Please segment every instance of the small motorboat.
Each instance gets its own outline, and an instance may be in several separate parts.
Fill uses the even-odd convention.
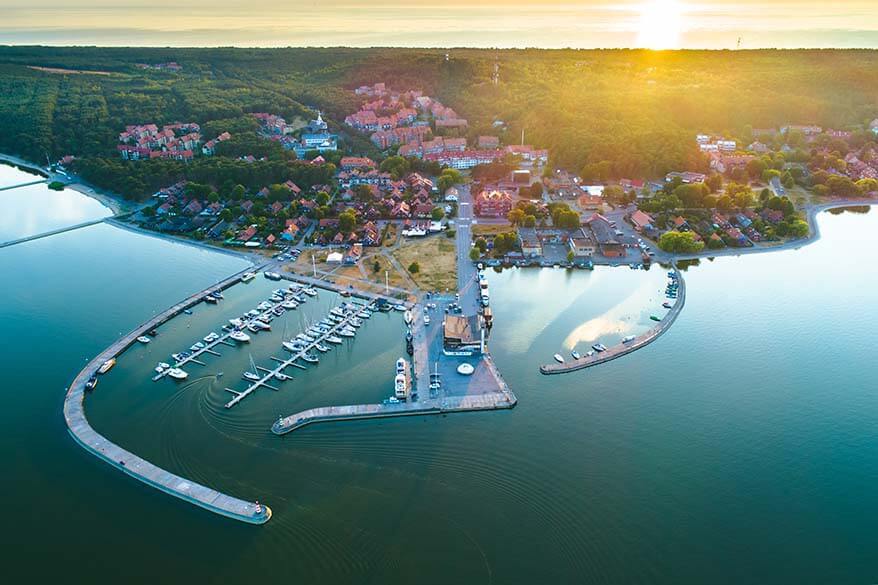
[[[179,368],[172,368],[168,370],[168,376],[174,379],[179,380],[184,380],[188,377],[188,373],[183,370]]]
[[[560,354],[556,353],[553,357],[559,363],[564,363],[564,359]]]
[[[257,276],[254,272],[248,272],[244,274],[243,274],[241,278],[242,282],[246,283],[252,280]]]
[[[307,346],[301,343],[287,341],[283,341],[282,344],[283,348],[293,353],[297,353],[306,349]]]
[[[629,343],[635,340],[637,336],[631,335],[622,338],[622,343],[625,344]]]
[[[137,336],[137,341],[143,344],[147,344],[151,341],[149,337],[145,336],[139,336],[138,338]]]
[[[246,327],[251,333],[258,333],[261,329],[258,327],[253,323],[249,323]]]
[[[158,333],[156,329],[153,329],[151,330],[146,333],[150,336],[154,337],[158,335]]]
[[[574,350],[571,353],[572,357],[576,360],[579,360],[581,357],[580,353],[578,351]]]
[[[413,316],[411,312],[411,311],[406,310],[408,311],[405,311],[403,316],[406,324],[409,325],[411,324],[413,320]]]
[[[603,344],[599,343],[595,343],[592,347],[595,351],[600,352],[602,352],[606,350],[606,348]]]
[[[661,321],[661,318],[655,315],[651,315],[650,318],[650,319],[654,321],[659,322]]]
[[[318,343],[313,347],[319,351],[323,353],[330,351],[331,348],[327,346]]]
[[[662,304],[663,308],[667,309],[671,309],[673,306],[671,303],[666,301]]]
[[[595,351],[594,350],[590,350],[586,352],[586,356],[588,357],[592,357],[595,355]]]
[[[339,331],[338,332],[340,336],[344,337],[353,338],[355,335],[355,331],[351,330],[353,329],[344,328]]]
[[[292,310],[297,309],[298,305],[295,301],[291,300],[285,300],[280,306],[287,310]]]
[[[424,324],[425,326],[429,326],[431,322],[430,318],[428,315],[424,315]]]
[[[212,295],[208,294],[203,297],[203,300],[208,303],[213,304],[214,304],[218,303],[218,299]]]
[[[312,297],[317,296],[318,293],[316,289],[312,287],[310,287],[305,289],[301,292],[303,292],[307,295]]]
[[[302,333],[296,335],[296,339],[309,343],[314,343],[315,339],[309,336]]]
[[[200,341],[194,344],[189,348],[191,352],[196,352],[206,347],[205,343]]]
[[[308,363],[318,363],[319,361],[318,355],[307,353],[301,356],[302,360]]]
[[[400,311],[402,311],[401,312],[406,310],[406,308],[404,305],[400,304],[396,304],[391,307],[395,310]]]
[[[98,380],[97,376],[92,375],[86,383],[85,386],[86,391],[91,391],[96,387]]]
[[[116,363],[116,358],[111,358],[103,363],[98,370],[98,374],[104,374],[108,372]]]
[[[262,378],[259,374],[249,371],[244,371],[243,376],[246,380],[253,381],[258,381]]]
[[[228,336],[232,339],[239,342],[249,342],[250,338],[247,334],[241,331],[234,331]]]
[[[338,336],[334,335],[329,335],[331,336],[326,337],[325,341],[335,344],[340,344],[344,341]]]
[[[264,330],[271,330],[271,326],[267,323],[261,320],[257,320],[255,321],[254,321],[253,325],[259,329]]]
[[[184,309],[183,312],[184,313],[188,315],[192,315],[193,313],[191,309]]]

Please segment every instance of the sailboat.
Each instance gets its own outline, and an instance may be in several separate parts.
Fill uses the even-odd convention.
[[[261,378],[252,356],[252,354],[249,355],[251,369],[250,371],[246,371],[243,373],[243,377],[248,380],[253,381],[259,381]]]

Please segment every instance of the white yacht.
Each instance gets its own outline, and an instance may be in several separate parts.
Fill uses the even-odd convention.
[[[234,319],[229,319],[229,323],[234,327],[238,327],[242,326],[243,322],[241,319],[237,318],[232,318]]]
[[[283,341],[282,344],[283,348],[293,353],[297,353],[304,350],[306,346],[300,343],[293,342],[287,341]]]
[[[149,337],[145,336],[139,336],[138,338],[137,336],[137,341],[143,344],[147,344],[151,341]]]
[[[629,343],[635,340],[637,336],[631,335],[624,337],[621,339],[622,343]]]
[[[168,370],[168,376],[178,380],[184,380],[188,377],[188,373],[183,370],[179,368],[172,368]]]
[[[399,400],[403,400],[407,398],[408,394],[408,387],[406,377],[404,373],[400,373],[395,376],[394,387],[394,397]]]
[[[353,330],[345,328],[338,331],[339,335],[343,337],[353,338],[355,336],[355,332]]]
[[[266,322],[261,320],[257,320],[255,321],[254,321],[253,325],[259,329],[264,330],[271,330],[271,326]]]
[[[559,363],[564,363],[564,359],[560,354],[556,353],[553,357]]]
[[[297,308],[299,306],[298,305],[295,301],[289,300],[282,302],[281,306],[285,309],[289,310],[293,310]]]
[[[396,373],[398,374],[404,374],[407,368],[407,363],[405,359],[403,358],[399,358],[396,363]]]
[[[330,347],[317,343],[314,347],[319,351],[323,353],[330,351]]]
[[[571,353],[572,357],[576,360],[579,360],[581,357],[580,353],[578,351],[574,350]]]
[[[266,301],[261,301],[257,306],[258,311],[265,311],[271,309],[273,306],[270,302]]]
[[[250,381],[258,381],[262,378],[258,374],[250,371],[246,371],[242,374],[244,378]]]
[[[249,323],[246,328],[252,333],[257,333],[261,330],[253,323]]]
[[[314,354],[307,353],[303,355],[302,354],[301,359],[304,361],[308,363],[317,363],[319,362],[319,358]]]
[[[296,339],[299,339],[308,343],[312,343],[316,340],[314,338],[302,333],[296,335]]]
[[[331,335],[326,338],[327,342],[335,344],[340,344],[344,341],[338,336],[334,335]]]
[[[251,338],[247,334],[241,331],[235,331],[230,334],[230,338],[236,341],[243,342],[249,342]]]
[[[309,296],[317,296],[318,293],[316,289],[312,287],[311,287],[304,289],[302,292]]]
[[[243,274],[241,278],[242,282],[246,283],[252,280],[256,277],[256,274],[252,272],[248,272],[244,274]]]

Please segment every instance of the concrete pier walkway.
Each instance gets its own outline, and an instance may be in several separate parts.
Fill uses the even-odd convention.
[[[275,435],[285,434],[312,423],[411,416],[506,409],[511,409],[517,404],[517,398],[510,392],[445,397],[440,400],[427,400],[415,402],[386,403],[320,407],[307,410],[280,419],[270,428]]]
[[[657,325],[628,343],[621,343],[610,348],[606,351],[597,353],[591,357],[583,356],[578,360],[555,364],[545,364],[540,366],[540,372],[547,375],[565,373],[579,370],[598,365],[618,358],[631,353],[653,342],[671,327],[684,306],[686,293],[684,280],[680,271],[674,268],[679,285],[677,298],[673,306]]]
[[[105,222],[107,218],[102,218],[100,219],[92,220],[73,225],[60,228],[53,230],[0,243],[0,248],[8,247],[60,234],[99,224]]]
[[[20,184],[2,187],[0,187],[0,192],[34,185],[48,182],[48,179],[39,179],[41,180],[36,180]]]
[[[253,524],[263,524],[271,518],[271,510],[267,506],[234,497],[176,475],[157,466],[120,447],[98,433],[89,424],[84,411],[85,384],[104,362],[117,356],[136,341],[137,337],[169,320],[184,310],[202,301],[205,294],[213,290],[222,290],[238,282],[242,274],[254,269],[248,268],[191,296],[151,319],[117,341],[89,362],[73,381],[68,389],[64,403],[64,414],[68,430],[76,441],[86,450],[134,478],[171,495],[215,513],[237,520]]]

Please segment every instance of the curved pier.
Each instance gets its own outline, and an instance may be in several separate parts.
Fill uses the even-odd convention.
[[[191,296],[151,319],[115,342],[87,364],[70,385],[64,401],[64,415],[69,432],[83,448],[120,470],[137,479],[164,492],[215,513],[237,520],[253,524],[263,524],[271,518],[271,510],[267,506],[236,498],[191,481],[160,468],[115,444],[95,431],[88,422],[84,411],[85,385],[88,380],[106,360],[116,357],[146,332],[166,322],[184,310],[199,303],[209,291],[227,288],[239,281],[241,274],[255,269],[251,267]]]
[[[639,336],[629,343],[621,343],[591,357],[583,356],[579,359],[561,364],[544,364],[540,366],[540,372],[546,375],[566,373],[583,369],[601,364],[618,358],[631,353],[653,342],[670,328],[684,306],[686,294],[685,283],[681,272],[675,268],[679,284],[678,291],[678,297],[673,306],[664,317],[656,326]]]

